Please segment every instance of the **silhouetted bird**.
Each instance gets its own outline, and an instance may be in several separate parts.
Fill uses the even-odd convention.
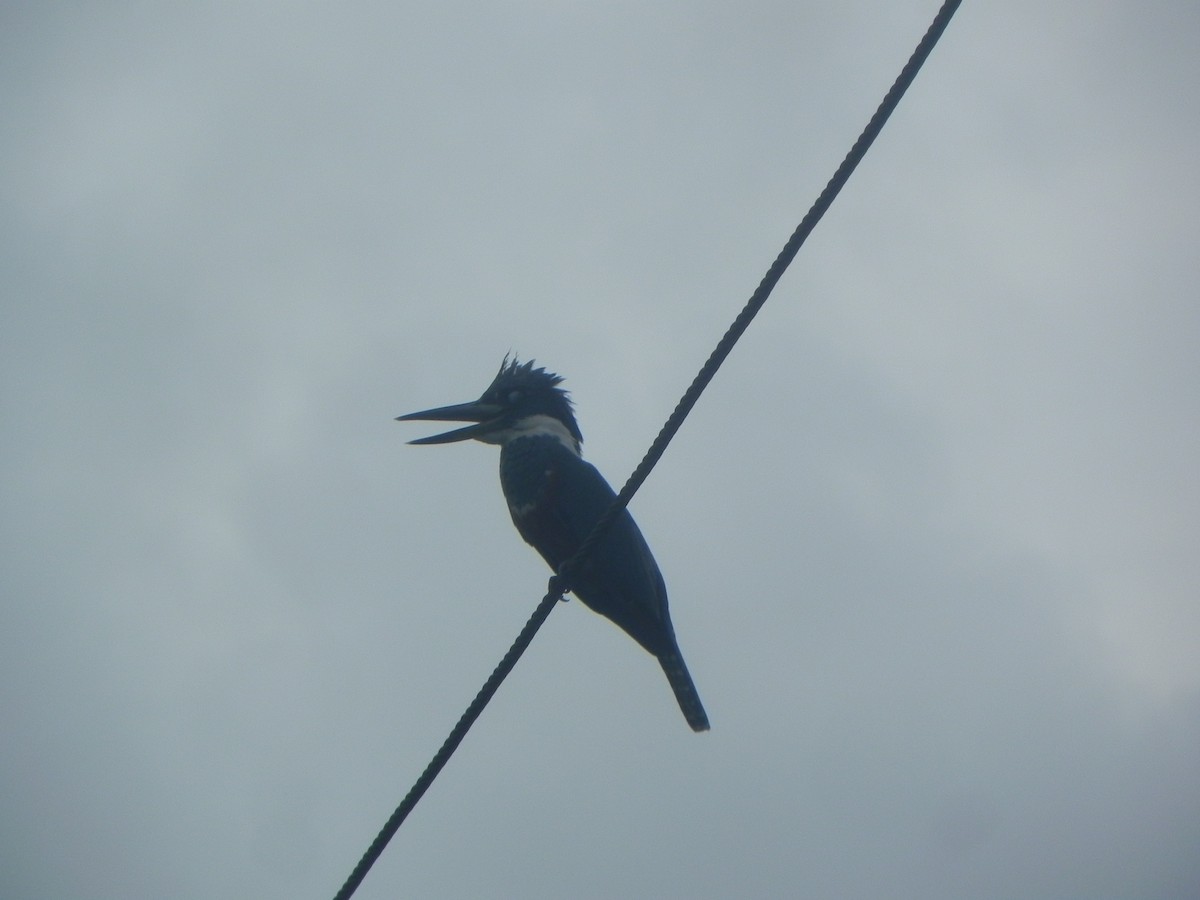
[[[399,421],[418,420],[472,422],[469,426],[409,443],[436,444],[473,439],[501,446],[500,479],[510,513],[520,534],[555,571],[577,550],[616,495],[596,468],[581,458],[582,436],[560,377],[534,365],[506,359],[492,383],[477,401],[398,416]],[[569,573],[573,592],[589,607],[612,620],[659,660],[688,724],[696,731],[708,730],[710,724],[678,646],[669,614],[665,584],[652,553],[631,515],[624,509],[576,572]]]

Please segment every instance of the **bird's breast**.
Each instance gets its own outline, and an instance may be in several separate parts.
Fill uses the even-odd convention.
[[[563,448],[556,439],[538,436],[513,440],[504,445],[501,452],[500,473],[502,488],[510,510],[514,518],[526,516],[546,501],[552,490],[558,468],[562,463]]]

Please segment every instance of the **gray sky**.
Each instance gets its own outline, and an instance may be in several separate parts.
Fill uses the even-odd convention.
[[[0,897],[331,897],[518,631],[544,589],[547,571],[508,523],[490,446],[405,447],[431,429],[391,422],[398,413],[477,397],[509,349],[567,376],[592,460],[619,485],[892,81],[938,4],[886,3],[25,4],[0,13],[0,222],[3,563],[0,578]],[[653,659],[575,601],[560,608],[360,890],[359,897],[621,897],[1182,898],[1200,895],[1200,441],[1196,235],[1200,12],[1193,2],[967,2],[884,134],[632,505],[668,579],[678,637],[714,723],[710,735],[689,732]]]

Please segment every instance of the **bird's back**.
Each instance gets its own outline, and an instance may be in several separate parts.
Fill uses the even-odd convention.
[[[599,471],[552,438],[537,436],[510,441],[502,448],[500,470],[502,486],[514,523],[525,540],[532,545],[555,571],[579,547],[616,495]],[[678,651],[669,615],[665,582],[646,542],[629,512],[624,509],[574,577],[573,592],[589,607],[612,620],[655,656]]]

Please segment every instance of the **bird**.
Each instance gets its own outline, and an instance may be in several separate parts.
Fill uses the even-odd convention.
[[[581,545],[617,495],[595,466],[581,458],[583,439],[568,392],[559,386],[564,379],[529,360],[523,363],[506,355],[493,381],[477,400],[398,416],[397,421],[468,422],[472,425],[408,442],[417,446],[473,440],[500,446],[500,481],[511,517],[522,538],[535,549],[556,573]],[[671,620],[664,578],[648,545],[628,509],[622,509],[606,532],[578,567],[567,573],[570,589],[587,607],[611,620],[658,660],[688,725],[697,733],[710,729],[709,720],[679,647]]]

